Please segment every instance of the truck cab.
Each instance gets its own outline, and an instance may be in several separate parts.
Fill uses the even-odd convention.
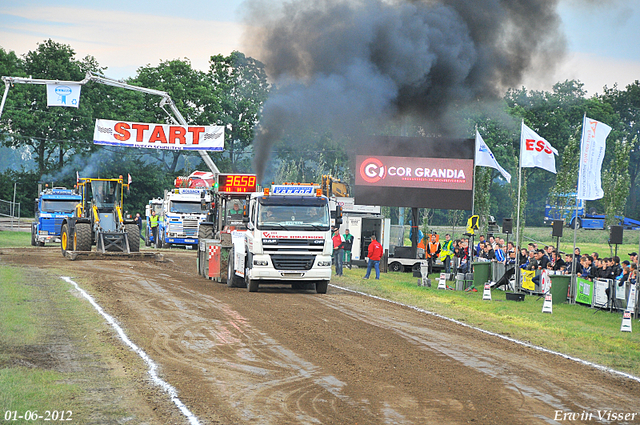
[[[82,196],[75,192],[74,190],[63,187],[55,187],[51,189],[47,188],[39,193],[34,205],[35,213],[35,218],[31,228],[31,246],[43,246],[47,243],[54,242],[60,242],[61,230],[62,223],[65,218],[73,216],[77,204],[82,203]]]
[[[232,283],[245,284],[250,292],[258,291],[258,286],[271,283],[288,283],[295,289],[302,289],[308,284],[315,284],[316,293],[326,293],[331,276],[331,260],[333,249],[331,238],[331,216],[329,206],[329,199],[321,194],[320,190],[312,186],[272,185],[270,189],[250,195],[248,208],[245,213],[247,231],[232,233],[233,247],[230,255],[228,276]],[[337,221],[341,222],[341,209],[338,208]]]
[[[189,247],[198,245],[198,230],[200,222],[205,221],[206,214],[201,207],[202,196],[203,192],[205,202],[211,202],[211,196],[207,190],[203,188],[175,188],[165,193],[162,208],[158,233],[159,237],[158,246],[170,247],[172,245],[183,245]]]

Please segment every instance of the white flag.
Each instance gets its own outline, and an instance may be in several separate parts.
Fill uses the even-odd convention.
[[[579,169],[577,198],[584,200],[594,200],[602,198],[604,194],[601,184],[601,167],[605,155],[606,139],[612,128],[598,121],[587,118],[585,114],[583,123]]]
[[[558,151],[547,141],[527,126],[525,125],[523,120],[521,134],[521,167],[529,168],[536,167],[544,169],[555,174],[556,172],[554,155],[558,155]]]
[[[79,105],[80,92],[82,86],[78,84],[47,84],[47,106],[51,106],[78,107]]]
[[[475,165],[480,166],[490,167],[495,169],[499,171],[506,180],[510,183],[511,176],[504,168],[500,166],[490,149],[486,144],[479,133],[476,129],[476,142]]]

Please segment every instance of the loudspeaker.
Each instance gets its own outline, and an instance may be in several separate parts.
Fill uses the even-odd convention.
[[[508,234],[512,234],[513,230],[513,220],[510,218],[504,218],[503,221],[502,225],[503,229],[503,233]]]
[[[622,244],[623,242],[623,227],[621,226],[611,226],[610,229],[610,235],[609,242],[612,244]]]
[[[563,233],[564,220],[553,220],[552,225],[552,237],[562,237]]]

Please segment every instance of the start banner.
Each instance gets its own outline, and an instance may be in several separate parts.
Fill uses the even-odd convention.
[[[224,151],[224,126],[189,126],[128,122],[97,119],[94,130],[94,143],[101,145],[124,146],[132,147],[177,150],[197,150]]]

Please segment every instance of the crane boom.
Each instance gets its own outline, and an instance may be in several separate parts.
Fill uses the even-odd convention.
[[[188,124],[167,92],[133,85],[117,80],[87,72],[85,78],[80,81],[66,81],[3,76],[2,79],[5,84],[5,89],[0,106],[0,117],[1,117],[10,86],[15,83],[30,84],[64,84],[83,85],[91,81],[111,86],[158,96],[162,98],[159,105],[175,124],[187,126]],[[211,158],[205,150],[197,150],[205,163],[214,174],[220,174],[219,170]],[[173,116],[163,108],[167,104],[173,113]]]

